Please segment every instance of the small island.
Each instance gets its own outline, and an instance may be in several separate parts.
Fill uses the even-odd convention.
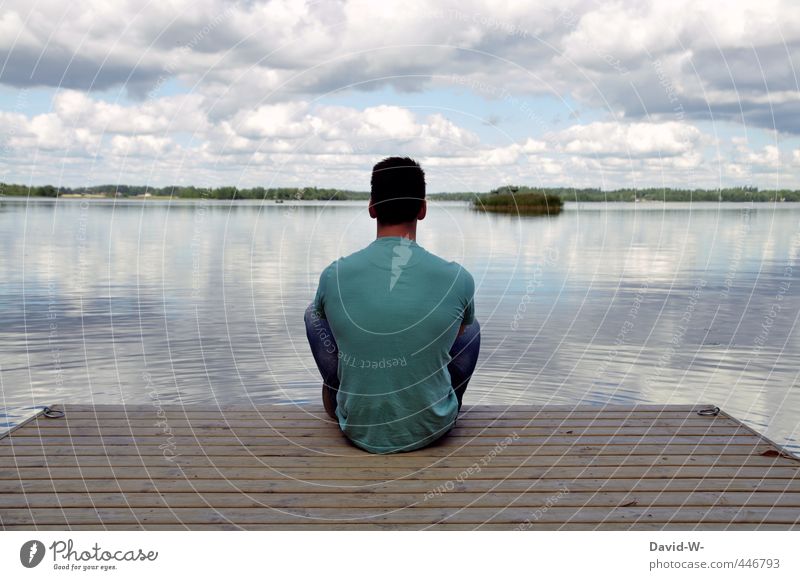
[[[476,210],[524,215],[557,215],[563,210],[563,200],[559,196],[542,191],[537,191],[530,188],[517,186],[505,186],[493,190],[488,193],[474,197],[473,206]]]

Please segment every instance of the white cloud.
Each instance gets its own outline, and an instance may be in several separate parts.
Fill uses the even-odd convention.
[[[757,166],[761,168],[768,168],[773,169],[779,167],[781,160],[779,148],[773,145],[768,145],[760,150],[754,151],[748,151],[744,156],[744,162]]]
[[[521,147],[521,151],[527,154],[540,153],[545,151],[549,148],[545,141],[536,140],[529,137]]]
[[[746,139],[742,138],[736,138],[731,140],[735,147],[731,158],[727,160],[726,169],[732,175],[749,184],[756,182],[759,177],[767,176],[772,178],[779,176],[791,166],[791,151],[781,151],[777,145],[768,145],[758,148],[751,148]],[[770,186],[775,185],[770,182]]]
[[[209,133],[209,138],[231,152],[266,151],[286,153],[350,154],[390,152],[399,150],[417,154],[455,155],[481,146],[477,135],[447,119],[441,114],[431,114],[422,119],[409,109],[395,106],[380,106],[361,109],[339,106],[312,106],[303,100],[299,102],[260,106],[256,111],[241,111],[230,121],[223,121]]]
[[[169,151],[172,144],[170,140],[166,138],[149,135],[138,135],[133,137],[120,135],[116,135],[111,140],[112,154],[125,157],[151,157],[163,155]]]
[[[93,99],[85,93],[72,90],[65,90],[56,94],[53,101],[53,112],[66,124],[85,127],[94,131],[129,134],[152,134],[176,131],[202,131],[207,125],[206,115],[201,109],[202,97],[190,94],[156,99],[150,99],[137,106],[126,106]]]
[[[306,136],[312,128],[308,111],[308,105],[304,102],[291,102],[268,105],[263,105],[254,111],[245,110],[236,115],[231,121],[231,125],[238,134],[244,137],[256,139],[271,138],[296,138]]]
[[[585,125],[575,125],[548,136],[563,151],[571,154],[601,156],[630,157],[670,157],[693,153],[702,140],[702,135],[699,129],[691,125],[676,122],[648,123],[595,122]]]
[[[410,140],[419,134],[419,128],[415,121],[413,114],[409,111],[399,107],[382,105],[375,107],[370,107],[364,110],[357,118],[352,120],[357,138],[373,139],[378,138],[385,138],[401,140]]]

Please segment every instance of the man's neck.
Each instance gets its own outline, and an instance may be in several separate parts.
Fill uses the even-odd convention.
[[[416,221],[409,223],[386,225],[377,224],[377,238],[388,237],[404,237],[414,241],[416,241]]]

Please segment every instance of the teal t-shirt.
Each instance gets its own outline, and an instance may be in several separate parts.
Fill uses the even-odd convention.
[[[339,349],[338,377],[340,381],[336,412],[341,430],[357,446],[374,453],[390,453],[411,450],[426,446],[448,432],[454,425],[458,412],[458,404],[447,367],[451,359],[449,353],[461,324],[471,324],[474,319],[474,280],[470,273],[456,262],[448,262],[427,251],[414,241],[401,237],[380,237],[363,249],[333,262],[322,272],[314,303],[316,312],[328,321]]]

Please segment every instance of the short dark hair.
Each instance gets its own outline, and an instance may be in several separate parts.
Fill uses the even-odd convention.
[[[417,162],[407,157],[390,157],[382,160],[373,167],[371,182],[371,201],[376,213],[377,219],[380,223],[389,225],[410,222],[416,218],[426,194],[426,187],[423,170]]]

